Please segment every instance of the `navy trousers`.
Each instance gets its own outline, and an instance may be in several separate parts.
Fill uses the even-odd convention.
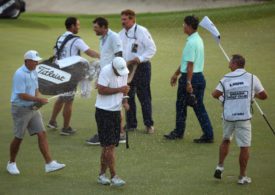
[[[145,126],[149,127],[153,125],[154,123],[152,117],[151,91],[150,87],[151,75],[151,63],[149,62],[145,62],[138,65],[136,72],[130,84],[130,90],[128,94],[129,96],[128,102],[130,107],[130,109],[127,113],[127,128],[137,128],[136,108],[135,97],[136,93],[140,102],[142,110],[143,118],[143,122]]]
[[[197,103],[193,108],[194,111],[202,129],[203,133],[202,137],[208,139],[213,139],[213,129],[209,118],[203,102],[204,94],[206,83],[206,82],[202,73],[193,73],[192,81],[191,81],[193,89],[193,92],[197,98]],[[186,99],[187,95],[186,88],[187,74],[183,73],[181,77],[179,78],[177,95],[176,108],[176,127],[174,130],[175,133],[180,136],[183,136],[185,131],[187,114],[187,106]]]

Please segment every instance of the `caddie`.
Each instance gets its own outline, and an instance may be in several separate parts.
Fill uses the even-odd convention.
[[[211,95],[215,98],[221,99],[223,103],[223,140],[220,146],[219,153],[219,161],[214,174],[214,178],[221,179],[224,168],[224,161],[229,151],[229,146],[234,132],[237,144],[240,148],[239,160],[240,172],[238,183],[239,184],[251,183],[251,178],[246,176],[246,171],[247,165],[249,158],[249,149],[251,145],[251,120],[252,116],[251,111],[251,105],[253,101],[254,97],[263,100],[267,98],[267,94],[264,89],[259,79],[254,75],[248,72],[244,69],[245,65],[245,58],[238,54],[234,54],[229,63],[229,67],[232,71],[224,76],[220,81],[218,85]]]

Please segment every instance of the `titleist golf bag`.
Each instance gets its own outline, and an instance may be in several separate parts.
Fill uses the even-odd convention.
[[[15,19],[19,17],[22,12],[25,12],[25,2],[22,0],[0,0],[0,18],[10,18]]]
[[[59,60],[56,61],[53,57],[40,63],[36,68],[38,75],[39,91],[44,95],[56,95],[64,93],[69,92],[75,91],[77,86],[78,82],[85,78],[89,67],[89,63],[83,58],[79,56],[74,56]]]

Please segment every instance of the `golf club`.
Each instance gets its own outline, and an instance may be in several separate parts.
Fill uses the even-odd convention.
[[[209,31],[218,44],[221,50],[228,62],[230,62],[230,59],[228,55],[227,55],[220,42],[221,42],[220,38],[220,34],[218,30],[211,20],[207,17],[209,16],[205,16],[199,24],[201,26],[208,31]],[[254,101],[254,102],[259,111],[270,128],[274,135],[275,135],[275,132],[261,108],[257,102],[255,98]]]
[[[128,132],[127,117],[127,111],[125,108],[125,113],[126,127],[125,125],[126,129],[125,127],[126,141],[126,149],[129,149],[129,143]],[[127,99],[129,98],[129,96],[125,96],[122,98]]]

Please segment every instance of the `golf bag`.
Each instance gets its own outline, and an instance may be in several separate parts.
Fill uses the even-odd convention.
[[[40,63],[36,68],[38,75],[39,91],[44,95],[56,95],[69,92],[75,91],[77,87],[78,82],[85,78],[89,68],[89,63],[83,58],[79,56],[73,56],[57,61],[56,61],[54,57],[48,59]]]
[[[8,18],[15,19],[19,17],[22,12],[25,12],[25,2],[22,0],[0,0],[0,18]]]

